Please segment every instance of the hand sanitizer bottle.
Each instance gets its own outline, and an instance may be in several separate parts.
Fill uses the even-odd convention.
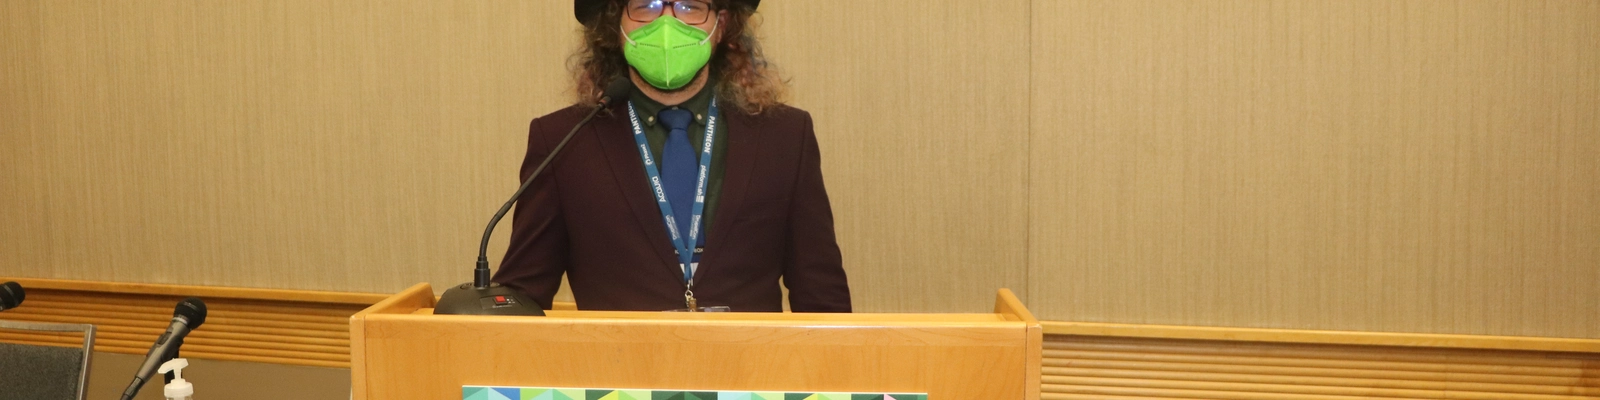
[[[182,377],[182,369],[188,366],[187,360],[183,358],[175,358],[164,363],[159,367],[158,372],[164,374],[168,372],[174,372],[176,378],[164,386],[164,393],[167,400],[192,400],[192,396],[194,392],[193,385],[191,384]]]

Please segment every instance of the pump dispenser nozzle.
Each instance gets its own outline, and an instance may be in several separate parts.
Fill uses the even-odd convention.
[[[182,370],[188,366],[188,361],[183,358],[175,358],[164,363],[159,367],[158,372],[164,374],[168,372],[173,372],[175,376],[173,380],[164,387],[164,395],[169,400],[191,400],[194,392],[193,385],[191,384],[182,377]]]

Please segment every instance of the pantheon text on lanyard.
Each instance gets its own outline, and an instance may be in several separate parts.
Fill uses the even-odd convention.
[[[695,272],[698,263],[696,251],[699,239],[702,233],[703,215],[717,121],[719,116],[716,100],[713,96],[708,112],[705,134],[699,161],[698,174],[689,231],[686,235],[679,232],[671,206],[665,194],[659,171],[650,152],[643,128],[631,101],[628,105],[629,117],[632,124],[634,137],[647,174],[681,267],[686,288],[685,295],[686,306],[692,311],[698,309],[693,291]]]

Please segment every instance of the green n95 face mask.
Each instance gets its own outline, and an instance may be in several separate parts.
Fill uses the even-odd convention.
[[[664,15],[630,33],[622,32],[626,42],[622,49],[627,61],[647,83],[659,89],[674,90],[687,85],[710,59],[712,52],[710,34],[669,15]]]

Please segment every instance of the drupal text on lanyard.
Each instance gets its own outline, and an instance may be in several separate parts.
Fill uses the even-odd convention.
[[[714,141],[716,137],[715,131],[719,115],[716,99],[714,96],[710,104],[697,174],[696,186],[688,234],[679,231],[671,205],[665,195],[660,173],[652,156],[638,115],[631,101],[627,105],[634,138],[647,174],[648,178],[680,265],[686,290],[684,295],[687,311],[728,311],[728,307],[717,307],[699,308],[693,290],[701,250],[698,245],[703,233],[703,215]]]

